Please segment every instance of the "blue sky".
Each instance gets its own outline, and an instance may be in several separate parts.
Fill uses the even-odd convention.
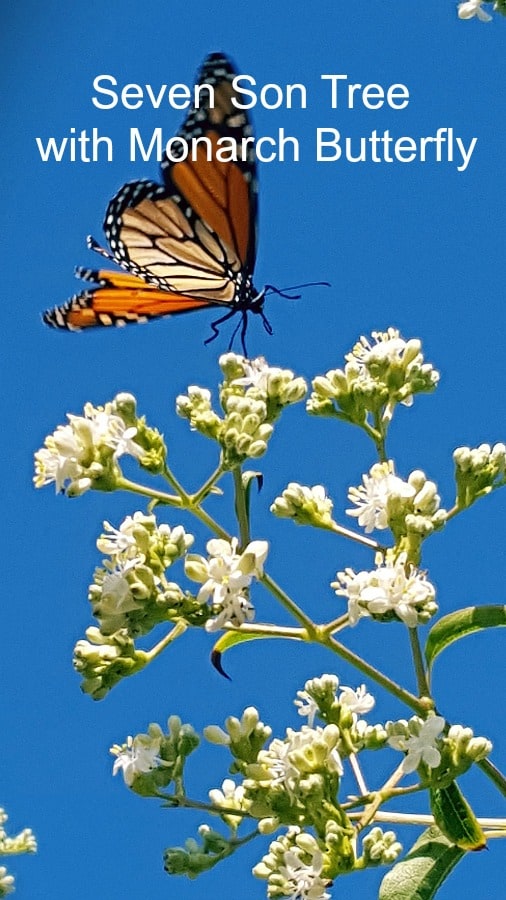
[[[213,387],[218,381],[217,354],[226,348],[227,335],[205,348],[211,313],[137,327],[70,336],[43,328],[39,313],[75,292],[73,266],[98,264],[84,244],[88,232],[100,238],[104,208],[122,183],[134,178],[158,178],[157,162],[129,162],[127,138],[130,126],[176,133],[183,115],[171,108],[99,111],[91,104],[93,78],[104,72],[122,83],[191,83],[202,60],[212,50],[223,50],[260,84],[302,82],[309,88],[307,110],[253,110],[256,133],[269,134],[281,126],[299,137],[304,150],[299,162],[260,165],[260,240],[255,283],[289,284],[326,279],[332,287],[308,289],[300,302],[268,301],[272,339],[254,321],[250,333],[250,352],[309,377],[337,366],[358,335],[395,324],[406,337],[421,336],[427,357],[443,372],[437,393],[398,413],[389,444],[402,475],[420,467],[438,483],[446,506],[453,501],[451,453],[456,446],[504,439],[506,404],[504,388],[504,66],[506,20],[459,22],[452,1],[291,4],[263,0],[247,5],[146,1],[74,4],[10,0],[0,12],[7,114],[1,145],[4,239],[2,326],[5,365],[2,419],[4,423],[3,502],[7,547],[2,610],[2,766],[0,796],[14,831],[29,824],[39,837],[39,855],[12,861],[20,897],[33,898],[210,898],[240,896],[263,898],[264,884],[243,879],[261,853],[260,842],[196,882],[169,880],[162,870],[162,850],[191,836],[202,819],[188,812],[169,812],[128,792],[112,775],[108,746],[176,712],[199,729],[253,703],[278,730],[297,725],[292,699],[308,677],[335,670],[345,683],[358,684],[362,677],[319,650],[280,643],[247,646],[228,658],[229,684],[209,665],[210,638],[192,633],[140,676],[123,683],[99,704],[82,695],[71,665],[72,648],[90,622],[85,590],[99,556],[93,545],[105,517],[116,524],[139,505],[127,495],[89,494],[74,502],[31,487],[32,453],[69,411],[79,413],[86,400],[101,404],[121,389],[134,392],[142,412],[167,435],[173,469],[191,488],[214,467],[213,448],[174,416],[174,397],[191,383]],[[343,425],[305,417],[302,408],[287,411],[261,467],[267,480],[252,514],[255,537],[271,540],[270,571],[312,613],[327,619],[341,610],[328,584],[338,568],[370,564],[367,554],[333,538],[271,519],[268,503],[291,480],[326,484],[339,512],[346,506],[346,491],[375,460],[364,436]],[[428,544],[424,562],[437,586],[441,613],[473,603],[504,603],[504,492],[474,506]],[[500,631],[455,645],[436,666],[437,701],[445,716],[493,739],[495,763],[504,768],[500,715],[505,683]],[[430,136],[443,126],[478,144],[466,172],[449,163],[376,164],[317,163],[312,141],[317,127],[335,127],[354,137],[388,129],[395,135]],[[354,82],[405,83],[412,98],[407,110],[331,110],[319,76],[346,72]],[[116,153],[111,163],[42,162],[34,140],[95,127],[113,138]],[[406,629],[362,623],[349,636],[349,645],[399,680],[409,679]],[[470,854],[439,893],[443,899],[499,893],[504,879],[499,841],[485,854]],[[223,759],[214,748],[191,768],[191,793],[202,796],[225,776]],[[480,815],[504,815],[504,807],[480,773],[461,782]],[[343,882],[364,896],[380,881],[375,872]],[[378,693],[378,721],[407,712]],[[262,618],[277,615],[263,600]]]

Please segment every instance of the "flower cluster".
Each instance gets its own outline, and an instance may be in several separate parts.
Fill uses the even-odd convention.
[[[190,386],[186,395],[180,395],[175,402],[178,414],[188,420],[192,428],[217,441],[221,445],[223,467],[233,469],[247,459],[261,457],[266,451],[268,441],[273,433],[273,424],[285,406],[301,400],[307,391],[304,379],[295,377],[291,371],[269,366],[262,357],[250,361],[232,352],[220,356],[219,363],[225,378],[220,387],[220,402],[224,416],[220,416],[213,410],[209,390],[194,386]]]
[[[372,332],[372,343],[363,335],[346,358],[345,368],[328,371],[324,376],[317,376],[312,383],[313,391],[307,403],[308,413],[321,416],[336,416],[361,426],[365,424],[369,414],[380,415],[385,422],[390,421],[395,404],[411,405],[415,394],[434,391],[439,379],[439,374],[430,363],[425,363],[421,350],[421,343],[418,339],[404,340],[397,329],[389,328],[387,332]]]
[[[382,622],[396,620],[403,621],[410,629],[425,623],[437,612],[434,587],[426,578],[425,573],[419,571],[407,563],[406,553],[401,553],[396,558],[393,552],[387,552],[384,558],[378,553],[377,566],[373,571],[354,572],[350,567],[336,574],[337,580],[331,584],[338,596],[344,596],[348,601],[348,612],[350,624],[355,625],[361,617],[370,617]]]
[[[191,596],[185,595],[177,584],[167,581],[164,573],[175,561],[183,557],[195,539],[180,526],[171,529],[167,524],[157,524],[155,516],[137,512],[132,516],[127,516],[118,529],[105,521],[104,526],[105,531],[97,541],[98,550],[109,556],[103,566],[95,570],[93,583],[89,589],[89,598],[94,616],[99,620],[101,633],[108,636],[121,629],[126,629],[132,638],[148,633],[158,622],[182,618],[193,623],[194,619],[198,622],[202,619],[202,608]]]
[[[325,859],[319,844],[313,836],[303,831],[297,826],[293,826],[285,834],[271,843],[268,854],[253,868],[253,874],[257,877],[268,881],[267,894],[268,898],[286,897],[297,898],[297,900],[330,900],[331,895],[325,889],[331,884],[331,879],[323,876]]]
[[[8,820],[8,816],[3,808],[0,807],[0,857],[12,855],[17,855],[25,853],[33,853],[37,851],[37,843],[34,834],[30,828],[25,828],[18,834],[12,837],[8,836],[4,826]],[[9,874],[5,866],[0,866],[0,898],[4,897],[11,893],[15,890],[14,883],[14,877]]]
[[[475,448],[463,447],[457,448],[454,452],[453,457],[455,464],[455,476],[457,488],[457,504],[461,509],[471,505],[474,501],[506,483],[506,447],[504,443],[497,443],[493,446],[485,443]]]
[[[68,497],[79,496],[91,488],[110,492],[116,488],[121,474],[118,461],[122,455],[130,455],[137,459],[140,465],[152,472],[162,471],[166,453],[164,442],[159,432],[146,426],[144,419],[138,419],[136,415],[135,399],[129,394],[118,394],[113,401],[101,407],[94,407],[90,402],[85,405],[82,416],[68,415],[69,424],[58,426],[55,432],[47,437],[42,448],[35,453],[35,487],[41,487],[54,482],[57,492],[64,491]]]
[[[269,548],[266,541],[253,541],[246,546],[242,553],[237,553],[238,541],[234,537],[231,542],[221,539],[212,539],[206,544],[210,559],[194,554],[187,554],[185,562],[185,572],[188,577],[202,585],[197,595],[196,602],[204,605],[209,603],[213,618],[209,619],[206,624],[206,630],[215,631],[227,625],[238,626],[254,618],[254,608],[249,597],[249,588],[253,579],[261,577],[263,573],[263,565]]]
[[[393,831],[384,832],[376,825],[363,835],[352,826],[354,815],[341,806],[338,798],[344,761],[353,755],[355,772],[358,765],[356,755],[366,748],[376,750],[388,745],[404,754],[400,774],[418,773],[424,784],[440,788],[452,783],[455,777],[488,754],[492,745],[484,738],[475,738],[471,729],[456,725],[448,726],[442,717],[430,712],[425,720],[417,716],[370,728],[362,717],[371,711],[375,701],[363,685],[353,688],[340,684],[337,675],[325,674],[307,681],[295,700],[299,713],[309,721],[297,731],[287,727],[285,738],[271,738],[271,729],[263,724],[253,706],[245,710],[241,719],[229,717],[225,729],[209,725],[205,730],[206,739],[228,748],[234,760],[229,770],[243,777],[239,784],[227,777],[220,788],[209,791],[211,808],[231,830],[228,838],[203,825],[198,829],[202,843],[189,839],[183,848],[169,848],[165,854],[165,868],[172,873],[195,876],[230,854],[241,841],[237,833],[242,820],[256,820],[258,833],[268,834],[285,825],[287,829],[272,842],[268,852],[254,868],[252,874],[267,881],[267,897],[291,897],[300,900],[323,900],[330,897],[327,890],[338,875],[379,865],[391,865],[403,850]],[[171,801],[160,789],[176,778],[173,762],[178,753],[163,751],[164,736],[158,726],[151,725],[147,735],[140,735],[111,750],[117,757],[113,771],[122,771],[127,784],[140,792],[152,792]],[[176,718],[177,729],[171,728],[179,736],[187,728],[194,739],[187,745],[193,750],[196,739],[189,726],[182,726]],[[354,798],[354,806],[367,805],[372,799],[366,788],[363,798]],[[326,723],[322,726],[313,724],[317,715]],[[368,728],[371,740],[360,742]]]
[[[147,796],[160,796],[160,792],[172,782],[180,784],[186,759],[198,747],[199,739],[191,725],[183,725],[178,716],[170,716],[166,733],[157,723],[150,723],[147,733],[138,734],[134,737],[129,736],[124,744],[112,746],[110,752],[116,757],[113,767],[113,775],[122,772],[125,784],[137,793]]]
[[[310,488],[291,481],[280,497],[276,498],[270,508],[272,513],[281,518],[291,518],[298,525],[311,525],[315,527],[327,528],[331,527],[333,522],[332,518],[333,502],[326,495],[325,488],[319,484]]]
[[[421,470],[414,470],[405,481],[395,474],[393,461],[386,462],[373,464],[368,474],[363,474],[361,486],[349,488],[348,498],[356,506],[347,510],[347,514],[358,519],[358,523],[368,532],[390,528],[397,540],[408,535],[418,543],[438,528],[442,527],[446,520],[446,511],[440,507],[440,497],[435,483],[427,479]]]

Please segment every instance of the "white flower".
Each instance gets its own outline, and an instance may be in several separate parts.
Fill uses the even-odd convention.
[[[384,529],[388,527],[388,505],[391,500],[413,498],[416,493],[415,488],[394,474],[393,461],[374,464],[370,470],[369,474],[364,474],[362,478],[363,484],[357,487],[350,487],[348,494],[348,499],[357,506],[357,509],[347,509],[346,514],[358,518],[358,523],[368,532],[378,529]]]
[[[290,890],[289,900],[330,900],[331,896],[325,889],[328,882],[320,877],[323,865],[323,857],[321,851],[316,848],[312,854],[310,863],[306,863],[301,860],[301,855],[307,855],[307,851],[302,851],[297,848],[285,851],[284,858],[284,865],[280,866],[279,872],[285,882],[283,891]]]
[[[348,612],[350,624],[354,625],[361,617],[374,616],[383,616],[391,612],[412,629],[436,612],[435,599],[435,589],[422,573],[411,566],[406,573],[406,553],[402,553],[395,559],[387,558],[384,564],[374,570],[355,573],[351,568],[337,574],[337,581],[332,583],[337,595],[348,597]]]
[[[126,575],[143,561],[138,558],[125,561],[117,560],[116,565],[105,574],[101,585],[100,600],[94,600],[94,614],[103,619],[113,616],[121,615],[139,608],[141,604],[134,599],[129,582]]]
[[[253,578],[260,578],[263,573],[263,566],[268,550],[268,543],[264,541],[251,541],[241,554],[237,554],[238,538],[233,538],[231,542],[221,539],[211,539],[206,546],[210,557],[207,561],[202,556],[188,555],[185,564],[185,570],[188,577],[202,584],[196,599],[203,604],[210,601],[217,614],[216,618],[207,622],[205,627],[211,631],[221,628],[228,623],[238,626],[245,621],[252,621],[254,610],[247,593]]]
[[[143,450],[133,439],[137,432],[136,427],[127,427],[120,417],[87,403],[84,408],[84,416],[68,415],[69,424],[58,426],[54,433],[46,437],[43,448],[35,453],[35,487],[41,487],[54,481],[57,493],[65,489],[67,494],[76,496],[91,488],[94,480],[104,474],[104,461],[101,457],[101,452],[108,448],[113,450],[114,460],[127,453],[139,459],[144,454]]]
[[[408,774],[416,770],[422,761],[430,768],[436,768],[441,760],[441,755],[437,745],[437,740],[445,724],[444,718],[439,716],[431,716],[424,721],[414,717],[410,721],[411,730],[416,730],[418,734],[411,734],[407,737],[400,735],[393,735],[388,738],[388,743],[394,748],[405,752],[406,756],[403,762],[403,772]]]
[[[150,725],[148,734],[140,734],[133,738],[129,735],[124,745],[113,745],[110,751],[116,758],[113,767],[113,776],[121,770],[126,785],[131,787],[137,775],[148,773],[162,764],[159,756],[162,732],[159,726]]]
[[[264,357],[260,357],[250,360],[236,356],[237,363],[242,367],[244,373],[243,377],[234,378],[230,383],[240,385],[247,387],[253,387],[262,392],[267,393],[268,376],[272,373],[280,375],[283,371],[279,368],[270,367]]]
[[[312,728],[313,726],[315,717],[319,710],[319,707],[316,701],[311,697],[307,691],[303,690],[300,690],[296,692],[298,698],[294,702],[298,709],[298,714],[308,719],[308,726]]]
[[[458,17],[462,19],[469,19],[475,16],[481,21],[488,22],[492,20],[492,17],[482,9],[483,0],[467,0],[467,2],[461,2],[458,6]]]
[[[371,711],[375,704],[375,699],[371,694],[367,693],[365,685],[363,684],[354,690],[350,687],[344,686],[341,687],[339,697],[339,703],[347,706],[355,716],[364,715]]]

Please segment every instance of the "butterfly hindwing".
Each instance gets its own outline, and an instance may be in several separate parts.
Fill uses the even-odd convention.
[[[43,319],[46,324],[72,331],[76,331],[91,327],[116,325],[121,326],[132,323],[146,322],[151,319],[169,315],[175,315],[209,306],[207,302],[195,300],[190,301],[188,297],[166,291],[162,291],[135,276],[112,271],[77,268],[76,275],[82,279],[91,283],[89,288],[75,295],[64,304],[43,314]]]

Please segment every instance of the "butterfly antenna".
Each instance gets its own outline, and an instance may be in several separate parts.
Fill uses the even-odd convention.
[[[264,295],[270,293],[274,293],[286,299],[292,300],[301,299],[301,294],[293,295],[286,292],[314,286],[324,286],[331,287],[330,283],[323,281],[321,282],[315,282],[305,283],[293,286],[286,287],[282,289],[279,289],[271,285],[266,285],[264,291]]]
[[[103,257],[113,262],[117,263],[113,255],[103,248],[100,245],[91,235],[89,235],[86,242],[88,248],[96,252]]]

